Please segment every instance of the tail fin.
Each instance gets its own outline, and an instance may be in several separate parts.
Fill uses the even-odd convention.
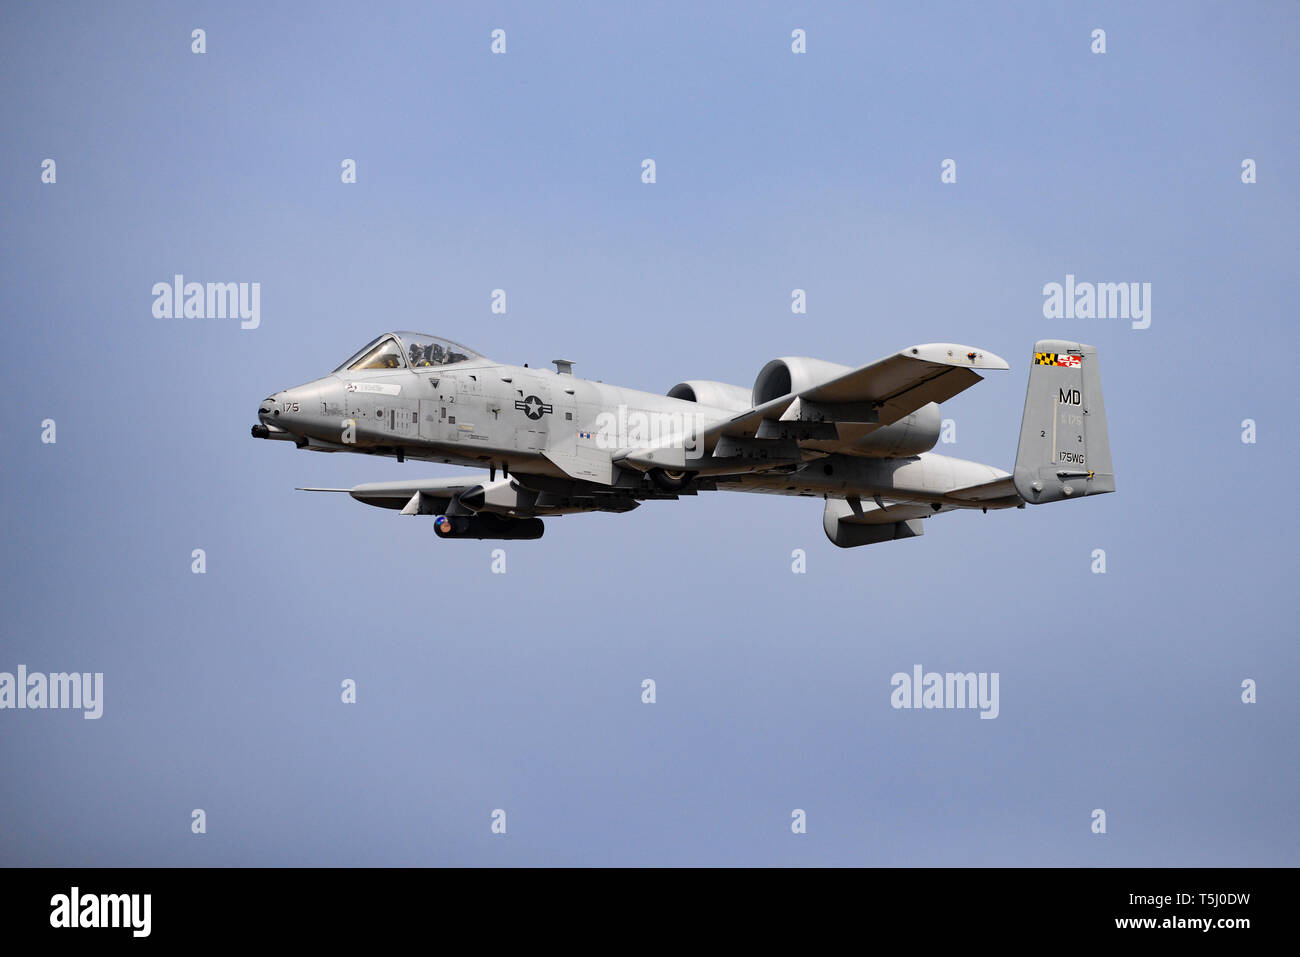
[[[1014,485],[1019,495],[1028,503],[1036,504],[1115,491],[1114,479],[1096,347],[1062,340],[1043,340],[1035,344],[1014,471]]]

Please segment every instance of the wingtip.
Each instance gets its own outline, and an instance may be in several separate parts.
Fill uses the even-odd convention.
[[[989,351],[973,347],[951,343],[928,343],[914,346],[904,350],[900,355],[933,363],[958,367],[985,370],[1009,370],[1010,366],[1003,358]]]

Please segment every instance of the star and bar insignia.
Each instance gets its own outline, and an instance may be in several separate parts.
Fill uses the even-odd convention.
[[[540,419],[543,415],[553,413],[553,406],[543,402],[537,395],[530,395],[523,399],[515,401],[514,408],[525,413],[528,418],[534,420]]]

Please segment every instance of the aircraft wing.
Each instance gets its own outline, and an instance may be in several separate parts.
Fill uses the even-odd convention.
[[[404,514],[440,514],[447,509],[451,500],[462,492],[482,484],[482,477],[471,475],[464,478],[432,478],[410,481],[364,483],[348,489],[322,488],[299,488],[305,491],[345,492],[358,501],[379,507],[402,510]]]
[[[491,513],[513,518],[549,516],[591,511],[624,512],[636,509],[645,498],[676,498],[676,494],[638,489],[587,487],[573,488],[573,482],[534,475],[493,478],[482,473],[461,478],[431,478],[408,481],[366,483],[350,488],[306,488],[298,490],[347,493],[364,504],[398,510],[404,515],[435,515],[464,516],[480,513]]]
[[[814,387],[800,395],[801,400],[822,403],[872,402],[880,405],[880,425],[887,425],[917,410],[929,402],[942,403],[982,379],[975,369],[1008,370],[1008,364],[999,357],[983,350],[955,344],[927,344],[912,347]]]
[[[1009,370],[1004,359],[984,350],[950,343],[934,343],[914,346],[877,361],[816,384],[801,391],[774,399],[709,429],[704,438],[706,446],[721,435],[739,438],[760,437],[762,421],[824,423],[846,422],[878,428],[889,425],[931,403],[944,402],[982,379],[976,370]]]
[[[949,343],[933,343],[914,346],[865,366],[823,378],[710,426],[699,436],[698,451],[712,456],[708,472],[743,471],[800,461],[804,450],[853,453],[853,444],[932,403],[944,402],[982,379],[977,370],[1008,370],[1006,361],[985,350]],[[614,458],[643,469],[655,466],[683,469],[686,455],[680,448],[645,448],[630,450]],[[775,360],[767,366],[803,363],[810,360]],[[818,368],[830,365],[816,362],[809,370],[814,379]],[[787,381],[794,381],[789,368]]]
[[[760,382],[770,369],[784,367],[780,377],[789,384],[798,377],[815,381],[705,428],[688,454],[679,437],[669,437],[656,446],[622,450],[612,460],[644,470],[656,467],[684,469],[687,457],[711,456],[706,472],[748,471],[801,461],[804,450],[854,454],[853,444],[931,404],[946,401],[982,379],[977,370],[1008,370],[1006,361],[987,351],[951,343],[933,343],[914,346],[865,366],[836,374],[841,367],[813,360],[793,359],[773,360],[760,374]]]

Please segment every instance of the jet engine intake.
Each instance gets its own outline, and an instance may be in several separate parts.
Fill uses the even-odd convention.
[[[670,397],[697,403],[705,406],[739,412],[747,411],[751,406],[751,390],[735,385],[716,381],[700,380],[690,380],[676,384],[667,394]]]
[[[760,371],[756,379],[752,393],[752,404],[756,407],[779,397],[793,393],[800,393],[852,371],[852,367],[817,359],[797,357],[785,357],[771,360]]]

